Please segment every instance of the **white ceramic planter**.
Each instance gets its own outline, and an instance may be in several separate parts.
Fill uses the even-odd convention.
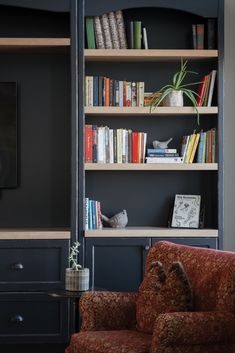
[[[180,107],[184,106],[183,93],[182,91],[178,91],[176,90],[169,93],[166,98],[164,98],[163,102],[163,106],[174,107]]]
[[[89,289],[89,270],[88,268],[84,268],[76,270],[74,270],[70,268],[66,268],[65,288],[66,290],[71,291],[84,291]]]

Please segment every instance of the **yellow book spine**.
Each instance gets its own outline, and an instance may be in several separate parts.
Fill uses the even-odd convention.
[[[200,133],[197,133],[196,135],[192,149],[192,151],[190,157],[189,163],[193,163],[194,158],[196,153],[196,150],[198,146],[198,144],[200,137]]]
[[[193,146],[196,136],[195,132],[194,135],[193,133],[190,137],[189,145],[188,143],[188,148],[186,154],[185,163],[189,163],[190,158]]]

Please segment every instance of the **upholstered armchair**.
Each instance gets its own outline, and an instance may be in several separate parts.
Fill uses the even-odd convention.
[[[85,294],[80,302],[80,310],[82,317],[82,330],[71,337],[70,346],[66,349],[66,353],[214,353],[235,353],[235,253],[178,245],[168,242],[159,242],[150,249],[146,263],[145,278],[141,285],[138,293],[100,292],[90,292]],[[149,306],[145,307],[138,313],[139,307],[144,297],[148,306],[148,291],[155,290],[159,293],[161,287],[160,264],[171,277],[160,296],[160,305],[154,307],[148,312]],[[173,288],[169,286],[175,276],[174,267],[172,272],[172,264],[176,261],[181,264],[191,288],[192,302],[186,301],[189,291],[181,293],[184,289],[179,282],[174,282]],[[146,307],[148,313],[146,321],[138,323],[138,315],[143,315]],[[174,298],[178,296],[181,300],[179,310],[175,311],[175,306]],[[152,322],[150,326],[145,327],[150,315]],[[154,276],[149,270],[156,264]],[[165,294],[168,298],[166,307],[164,301]],[[146,296],[139,299],[141,291]],[[155,310],[159,311],[157,315],[151,316]],[[167,281],[163,277],[162,281]]]

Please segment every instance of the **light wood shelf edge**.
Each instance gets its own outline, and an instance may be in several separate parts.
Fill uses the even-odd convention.
[[[0,240],[45,240],[66,239],[70,239],[70,230],[68,229],[36,229],[29,229],[19,228],[15,229],[11,228],[7,229],[0,229]]]
[[[146,115],[150,116],[163,115],[195,115],[196,111],[194,107],[190,107],[184,106],[186,107],[158,107],[150,113],[150,108],[146,107],[140,108],[142,107],[84,107],[84,111],[86,115],[111,115],[109,116],[124,115],[122,116],[131,115],[135,116],[138,115]],[[200,115],[205,115],[218,114],[218,107],[199,107],[197,108]]]
[[[117,49],[119,50],[111,49],[85,49],[85,60],[88,61],[143,61],[171,60],[177,60],[181,58],[190,59],[198,59],[196,60],[205,59],[210,59],[218,57],[218,50],[209,50],[177,49],[151,49],[147,50],[129,49]]]
[[[161,171],[165,170],[174,171],[218,171],[218,163],[194,163],[190,164],[182,163],[165,163],[147,164],[143,163],[137,164],[133,163],[125,164],[109,164],[89,163],[85,163],[85,170],[88,171],[130,171],[134,170],[143,171]]]
[[[145,227],[128,227],[124,229],[119,229],[107,228],[95,230],[87,230],[83,233],[85,237],[159,237],[163,238],[168,237],[186,237],[190,238],[195,237],[218,237],[218,229],[179,229],[167,228]]]
[[[70,38],[0,38],[0,48],[3,47],[66,47],[70,46]]]

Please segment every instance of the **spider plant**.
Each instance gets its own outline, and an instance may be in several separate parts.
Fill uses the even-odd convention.
[[[150,103],[150,112],[160,105],[161,102],[169,95],[174,91],[181,91],[183,95],[187,96],[192,103],[196,110],[197,116],[197,120],[199,126],[199,113],[197,108],[198,106],[196,98],[197,95],[198,97],[198,93],[197,93],[191,89],[188,88],[189,86],[196,85],[200,84],[202,82],[199,82],[184,84],[183,83],[185,79],[188,74],[197,74],[197,72],[187,70],[187,66],[188,62],[189,61],[181,59],[181,61],[180,70],[174,74],[172,84],[168,84],[163,87],[158,91],[154,93],[153,92],[153,97]]]

